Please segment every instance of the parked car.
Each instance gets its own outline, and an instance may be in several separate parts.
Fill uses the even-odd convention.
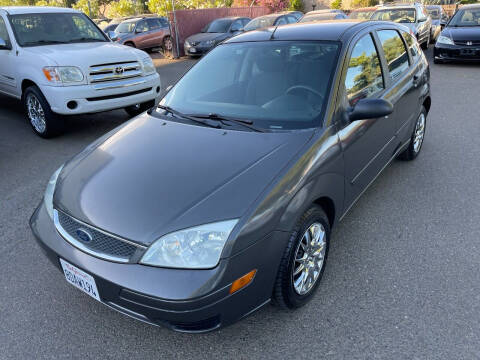
[[[462,61],[480,61],[480,4],[462,6],[453,16],[448,23],[439,36],[434,48],[434,63],[440,63],[451,60]]]
[[[370,19],[371,15],[376,11],[378,7],[367,7],[363,8],[358,8],[353,10],[349,13],[348,18],[353,19],[363,20],[367,20]]]
[[[300,23],[314,21],[336,20],[346,19],[347,17],[346,15],[338,13],[318,13],[320,14],[315,14],[309,15],[307,14],[302,17],[299,21]]]
[[[160,80],[150,57],[145,52],[111,43],[107,36],[84,14],[75,10],[64,8],[38,7],[0,7],[0,92],[21,100],[27,117],[33,129],[39,136],[50,137],[60,133],[64,124],[63,115],[83,114],[123,108],[131,115],[135,115],[155,105],[160,91]]]
[[[240,33],[243,28],[251,19],[247,17],[226,17],[222,18],[216,19],[206,25],[201,32],[190,36],[184,41],[184,51],[186,55],[193,56],[199,56],[204,54],[221,42],[235,35]]]
[[[172,51],[173,45],[169,24],[166,18],[162,17],[143,17],[126,20],[119,24],[115,30],[114,34],[110,34],[110,38],[117,43],[145,50],[149,50],[161,47],[166,51]]]
[[[296,23],[298,21],[296,17],[288,12],[281,12],[283,13],[278,13],[261,16],[254,19],[247,23],[243,29],[243,31],[250,31],[271,26],[277,26],[284,25],[292,23]]]
[[[435,43],[438,37],[442,30],[445,26],[448,21],[448,15],[444,11],[442,6],[438,5],[427,5],[426,7],[432,20],[432,30],[431,43]]]
[[[300,11],[288,11],[284,13],[294,16],[297,20],[297,21],[304,16],[304,13]]]
[[[68,282],[110,307],[137,319],[183,332],[204,332],[227,325],[248,315],[271,301],[283,308],[297,308],[310,301],[317,290],[325,268],[332,229],[391,160],[399,156],[407,160],[414,160],[421,150],[430,106],[429,65],[418,44],[405,27],[392,22],[337,22],[308,23],[247,32],[227,40],[213,49],[181,78],[161,101],[160,106],[119,127],[91,145],[56,171],[50,180],[43,200],[31,218],[31,227],[39,244],[53,264],[63,272]]]
[[[318,10],[314,10],[306,13],[305,15],[309,15],[309,16],[314,14],[318,14],[333,13],[342,14],[346,16],[346,15],[342,10],[338,9],[322,9]]]
[[[108,24],[99,27],[106,33],[106,34],[110,36],[112,32],[114,32],[118,25],[124,21],[130,19],[135,18],[133,17],[123,17],[121,18],[116,18],[111,20]]]
[[[411,4],[401,4],[390,6],[381,7],[377,10],[374,13],[371,17],[372,20],[380,20],[401,23],[409,28],[416,37],[422,48],[427,49],[432,34],[431,29],[432,22],[427,10],[421,3],[413,3]]]

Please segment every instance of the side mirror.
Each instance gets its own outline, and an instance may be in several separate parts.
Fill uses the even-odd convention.
[[[169,92],[173,87],[173,85],[169,85],[165,90],[165,94]]]
[[[111,40],[115,40],[117,39],[117,35],[116,34],[114,31],[109,31],[107,35],[108,35],[108,36]]]
[[[382,99],[361,99],[353,107],[348,114],[350,121],[378,118],[386,116],[393,112],[393,105],[389,101]]]
[[[418,20],[419,22],[423,22],[427,21],[427,18],[419,18]]]
[[[7,43],[3,38],[0,38],[0,50],[10,50],[11,48],[12,47],[8,44]]]

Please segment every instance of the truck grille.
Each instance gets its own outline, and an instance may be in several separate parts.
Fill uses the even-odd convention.
[[[100,230],[79,221],[60,211],[54,210],[54,219],[57,230],[66,240],[74,246],[82,250],[95,256],[109,260],[124,262],[128,262],[138,248],[144,249],[145,247],[130,242],[108,234]]]
[[[112,63],[102,64],[90,66],[89,79],[90,83],[99,83],[113,81],[138,77],[142,76],[142,71],[140,63],[136,61],[129,61],[131,62]]]

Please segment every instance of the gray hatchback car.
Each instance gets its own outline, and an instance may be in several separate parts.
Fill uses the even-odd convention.
[[[308,302],[318,289],[327,260],[331,230],[390,161],[398,157],[407,160],[415,159],[422,147],[430,105],[429,66],[416,41],[402,25],[383,22],[336,21],[298,24],[249,32],[232,38],[216,47],[186,73],[166,95],[159,106],[133,119],[100,138],[56,171],[50,180],[43,200],[31,218],[31,227],[40,246],[70,284],[112,308],[137,319],[183,332],[201,332],[216,329],[243,318],[271,301],[280,307],[294,309]]]

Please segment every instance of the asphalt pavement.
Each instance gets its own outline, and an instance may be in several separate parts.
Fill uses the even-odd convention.
[[[420,156],[413,162],[394,161],[367,191],[341,223],[334,229],[327,267],[317,295],[308,305],[294,312],[285,312],[268,305],[243,321],[216,332],[198,335],[176,333],[136,321],[110,309],[68,284],[61,273],[52,266],[39,249],[29,229],[28,219],[41,199],[48,179],[56,168],[96,138],[128,119],[123,110],[69,118],[66,135],[46,141],[35,136],[24,119],[19,102],[0,95],[0,359],[84,358],[121,359],[219,358],[240,359],[268,358],[351,359],[480,359],[480,119],[479,110],[480,65],[431,65],[432,107],[428,117],[425,142]],[[158,63],[164,88],[176,80],[193,62]]]

